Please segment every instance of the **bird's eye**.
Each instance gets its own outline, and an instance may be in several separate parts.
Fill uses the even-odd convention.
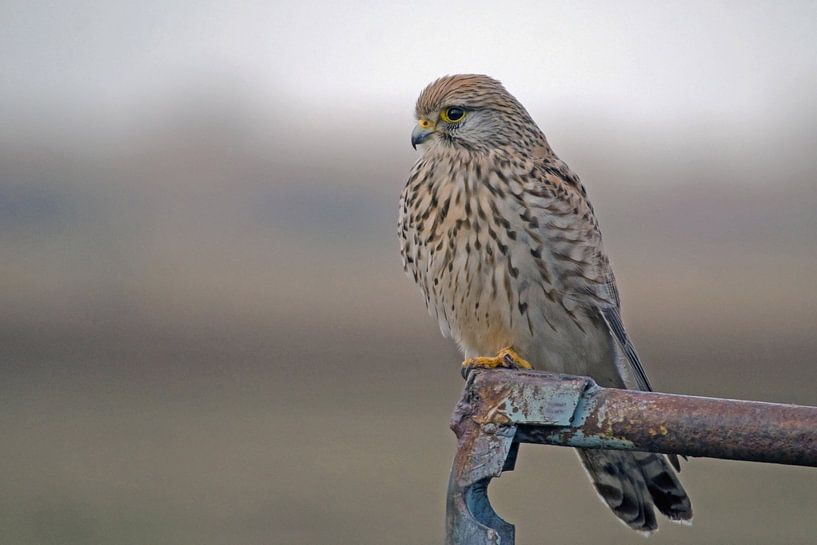
[[[455,107],[451,107],[442,111],[441,116],[442,120],[448,123],[456,123],[462,120],[465,115],[465,111],[461,108]]]

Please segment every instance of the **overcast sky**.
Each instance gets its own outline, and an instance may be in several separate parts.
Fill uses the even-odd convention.
[[[218,80],[243,88],[272,105],[343,107],[365,110],[367,104],[404,104],[407,112],[421,87],[439,75],[458,72],[484,72],[499,78],[526,104],[569,105],[573,108],[607,108],[633,116],[683,116],[692,111],[730,116],[762,115],[782,102],[807,102],[817,88],[817,39],[813,30],[817,14],[816,2],[517,2],[512,5],[490,2],[383,2],[361,3],[299,2],[87,1],[5,1],[0,8],[0,96],[5,106],[91,109],[96,112],[121,112],[196,81]]]

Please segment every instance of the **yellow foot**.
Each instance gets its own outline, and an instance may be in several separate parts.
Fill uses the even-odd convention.
[[[470,358],[464,361],[462,365],[463,369],[463,376],[467,376],[468,372],[474,368],[488,368],[533,369],[533,366],[526,360],[520,356],[511,347],[507,347],[499,351],[496,357],[482,357]]]

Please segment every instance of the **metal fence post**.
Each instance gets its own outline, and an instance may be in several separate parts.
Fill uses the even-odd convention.
[[[472,371],[469,375],[461,398],[452,416],[451,426],[458,438],[458,447],[450,476],[447,503],[446,545],[514,545],[514,527],[496,514],[488,500],[487,489],[491,479],[513,469],[520,442],[591,448],[647,451],[660,453],[766,462],[817,467],[817,407],[812,407],[602,388],[589,378],[530,371],[497,369]]]

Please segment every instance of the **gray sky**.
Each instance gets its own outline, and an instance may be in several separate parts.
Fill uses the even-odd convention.
[[[637,118],[681,118],[693,112],[736,118],[766,115],[770,105],[792,100],[802,102],[817,89],[817,40],[813,32],[817,2],[521,2],[501,6],[495,2],[387,2],[357,3],[248,1],[244,2],[118,1],[103,2],[73,1],[39,2],[6,1],[0,9],[3,24],[0,33],[0,99],[19,108],[70,108],[114,115],[196,81],[220,80],[253,90],[261,101],[297,108],[318,104],[365,110],[371,104],[405,105],[406,113],[422,85],[444,73],[475,71],[499,77],[525,104],[547,104],[550,108],[603,109]]]

